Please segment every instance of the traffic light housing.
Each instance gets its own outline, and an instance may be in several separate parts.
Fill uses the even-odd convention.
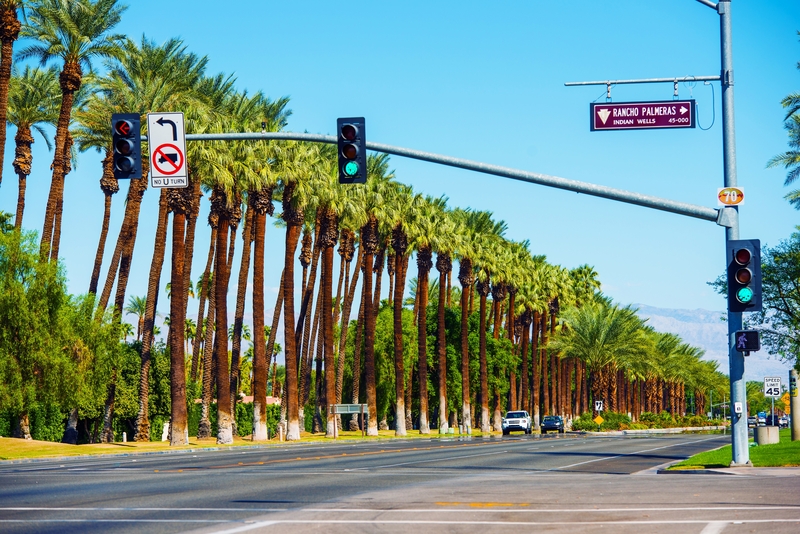
[[[140,115],[135,113],[118,113],[112,115],[113,170],[116,179],[142,178],[141,143],[141,132]]]
[[[367,171],[366,160],[367,162],[366,151],[365,120],[363,117],[337,119],[337,134],[338,156],[339,184],[366,183]]]
[[[727,242],[727,250],[728,268],[727,272],[728,286],[728,312],[755,312],[762,311],[762,294],[760,240],[732,240]]]

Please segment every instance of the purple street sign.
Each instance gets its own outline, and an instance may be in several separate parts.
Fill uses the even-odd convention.
[[[590,123],[590,131],[607,130],[661,129],[668,128],[695,128],[695,100],[671,100],[669,101],[637,102],[615,103],[590,103],[591,118]]]

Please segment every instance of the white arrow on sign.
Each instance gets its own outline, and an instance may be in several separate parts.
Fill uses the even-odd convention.
[[[683,114],[684,114],[689,111],[688,108],[681,106],[679,109],[680,113]]]
[[[609,117],[611,113],[609,109],[601,109],[598,111],[598,115],[604,124],[606,123],[608,117]]]

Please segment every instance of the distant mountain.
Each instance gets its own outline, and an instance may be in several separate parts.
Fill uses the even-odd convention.
[[[677,334],[686,342],[705,350],[705,359],[717,361],[721,372],[728,374],[728,362],[726,313],[721,311],[673,309],[658,308],[642,304],[634,304],[640,317],[649,321],[646,323],[658,331]],[[788,374],[791,367],[788,363],[784,363],[762,350],[747,357],[745,363],[745,379],[762,381],[765,376],[780,376],[783,383],[788,383]]]

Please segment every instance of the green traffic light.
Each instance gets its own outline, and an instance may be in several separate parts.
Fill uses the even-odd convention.
[[[749,287],[743,287],[738,290],[736,294],[736,298],[740,303],[745,304],[749,303],[753,298],[754,294],[752,289]]]
[[[358,175],[359,167],[356,161],[348,161],[344,166],[343,171],[344,169],[344,174],[350,177]]]

